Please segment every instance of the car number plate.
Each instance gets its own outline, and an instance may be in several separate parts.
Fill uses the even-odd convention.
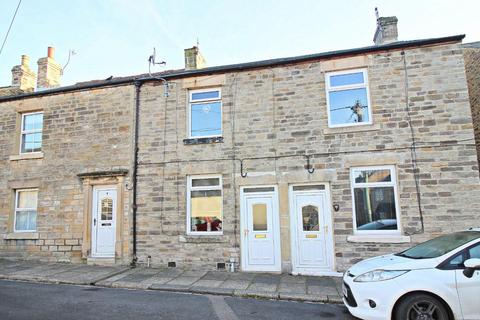
[[[343,295],[346,297],[348,297],[348,292],[346,287],[345,284],[342,283],[342,287]]]

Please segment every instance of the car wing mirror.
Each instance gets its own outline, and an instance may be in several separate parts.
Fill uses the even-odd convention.
[[[476,270],[480,270],[480,259],[476,258],[473,258],[469,259],[464,262],[465,268],[463,272],[463,273],[467,278],[471,278]]]

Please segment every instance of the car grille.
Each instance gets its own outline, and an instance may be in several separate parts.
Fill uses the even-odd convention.
[[[346,292],[343,293],[345,299],[348,305],[352,307],[357,307],[357,303],[350,288],[348,284],[344,282],[343,285],[344,287]]]

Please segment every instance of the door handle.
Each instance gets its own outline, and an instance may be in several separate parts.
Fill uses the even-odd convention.
[[[94,226],[96,226],[96,218],[94,218]]]
[[[328,233],[328,226],[324,226],[324,229],[325,233]]]
[[[244,233],[245,238],[248,234],[249,230],[247,229],[246,230],[245,228]]]

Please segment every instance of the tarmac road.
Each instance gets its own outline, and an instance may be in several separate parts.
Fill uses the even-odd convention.
[[[273,319],[277,320],[338,319],[353,320],[344,306],[339,305],[304,303],[285,301],[248,299],[243,298],[208,295],[198,295],[156,291],[103,288],[92,286],[58,285],[20,282],[16,281],[0,281],[0,319],[5,320],[75,320],[86,319],[117,320],[130,319],[141,320],[145,319],[152,320],[162,319],[183,320],[205,319],[236,320],[261,320]]]

